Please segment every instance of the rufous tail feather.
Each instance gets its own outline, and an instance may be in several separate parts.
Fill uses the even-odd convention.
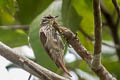
[[[59,64],[61,68],[62,69],[71,77],[72,77],[69,72],[68,70],[63,63],[59,60]]]

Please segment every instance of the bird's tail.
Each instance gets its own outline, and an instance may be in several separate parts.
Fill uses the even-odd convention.
[[[59,63],[60,68],[64,70],[64,72],[65,72],[71,77],[72,77],[69,72],[67,68],[65,66],[63,62],[61,62],[61,60],[58,61]]]

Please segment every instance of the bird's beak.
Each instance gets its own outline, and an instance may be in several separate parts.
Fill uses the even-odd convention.
[[[55,16],[55,18],[58,18],[58,16]]]

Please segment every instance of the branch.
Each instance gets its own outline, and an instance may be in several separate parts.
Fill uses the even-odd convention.
[[[17,25],[13,26],[0,26],[0,29],[4,29],[13,30],[21,29],[24,30],[28,30],[29,29],[29,25]]]
[[[110,14],[102,1],[103,0],[101,0],[100,7],[101,5],[101,10],[103,14],[106,19],[107,23],[110,28],[110,29],[114,26],[114,22],[112,17],[111,14]]]
[[[112,1],[117,12],[118,16],[116,23],[117,28],[118,27],[120,16],[120,9],[119,5],[116,0],[112,0]]]
[[[59,32],[63,35],[64,39],[68,42],[67,43],[71,45],[78,54],[81,58],[82,56],[82,59],[86,61],[86,62],[89,66],[96,74],[97,75],[98,75],[101,80],[115,80],[117,79],[113,77],[105,68],[102,64],[101,64],[99,69],[95,70],[93,68],[92,63],[93,57],[84,47],[80,42],[80,41],[76,35],[70,30],[65,27],[61,27],[57,22],[56,19],[55,19],[53,27]]]
[[[112,1],[114,5],[116,10],[117,10],[118,16],[120,19],[120,9],[119,5],[116,0],[112,0]]]
[[[4,57],[10,61],[17,65],[28,72],[29,72],[34,75],[43,80],[70,80],[68,79],[63,77],[56,74],[57,73],[52,72],[45,68],[39,65],[25,57],[20,55],[19,54],[15,52],[10,48],[1,42],[0,43],[0,55]]]
[[[94,14],[94,22],[95,30],[94,28],[95,32],[94,35],[95,33],[95,38],[94,53],[92,66],[92,70],[99,76],[101,80],[112,80],[114,79],[110,76],[112,75],[108,75],[110,74],[104,67],[101,63],[101,51],[102,37],[101,38],[102,30],[102,22],[101,18],[100,5],[100,0],[93,0],[93,4]]]
[[[100,9],[100,0],[93,0],[93,4],[94,14],[94,24],[95,28],[94,31],[95,29],[94,35],[95,33],[95,40],[94,51],[93,64],[92,62],[93,69],[99,70],[98,69],[100,68],[101,64],[101,50],[102,36],[101,38],[102,30],[102,23]]]
[[[116,49],[114,48],[119,48],[118,45],[116,45],[114,46],[104,42],[101,43],[104,45],[110,47]]]

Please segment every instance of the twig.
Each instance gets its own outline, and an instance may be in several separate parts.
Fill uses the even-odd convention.
[[[116,0],[112,0],[112,1],[114,5],[116,10],[117,10],[118,16],[120,19],[120,9],[119,5]]]
[[[32,76],[30,73],[28,80],[30,80]]]
[[[102,42],[102,44],[111,48],[115,48],[114,49],[119,47],[116,45],[114,46],[104,42]]]
[[[101,64],[99,69],[95,70],[93,68],[92,63],[93,57],[84,47],[80,42],[80,41],[76,35],[71,31],[65,27],[61,27],[57,22],[55,18],[54,25],[53,27],[61,33],[66,41],[67,41],[67,43],[71,45],[78,54],[78,55],[82,57],[82,59],[86,61],[89,66],[96,74],[97,75],[98,75],[101,80],[116,80],[105,68],[102,64]]]
[[[100,7],[101,5],[101,10],[103,14],[107,21],[107,25],[108,24],[111,29],[113,25],[114,27],[114,22],[112,17],[111,14],[110,14],[102,1],[103,0],[101,0]],[[109,22],[111,23],[108,23]],[[111,25],[111,26],[110,27],[110,25]]]
[[[25,57],[20,55],[12,50],[12,49],[7,46],[1,42],[0,43],[0,55],[4,57],[10,61],[17,65],[28,72],[29,72],[33,75],[34,75],[43,80],[70,80],[68,79],[63,77],[56,74],[57,73],[52,72],[45,68],[32,61]]]
[[[119,17],[117,17],[116,24],[117,28],[118,27],[120,19]]]
[[[24,30],[29,30],[29,25],[14,25],[12,26],[0,26],[0,29],[4,29],[13,30],[21,29]]]
[[[116,0],[112,0],[113,3],[117,12],[118,16],[116,23],[117,28],[119,23],[120,17],[120,9],[119,5]]]

